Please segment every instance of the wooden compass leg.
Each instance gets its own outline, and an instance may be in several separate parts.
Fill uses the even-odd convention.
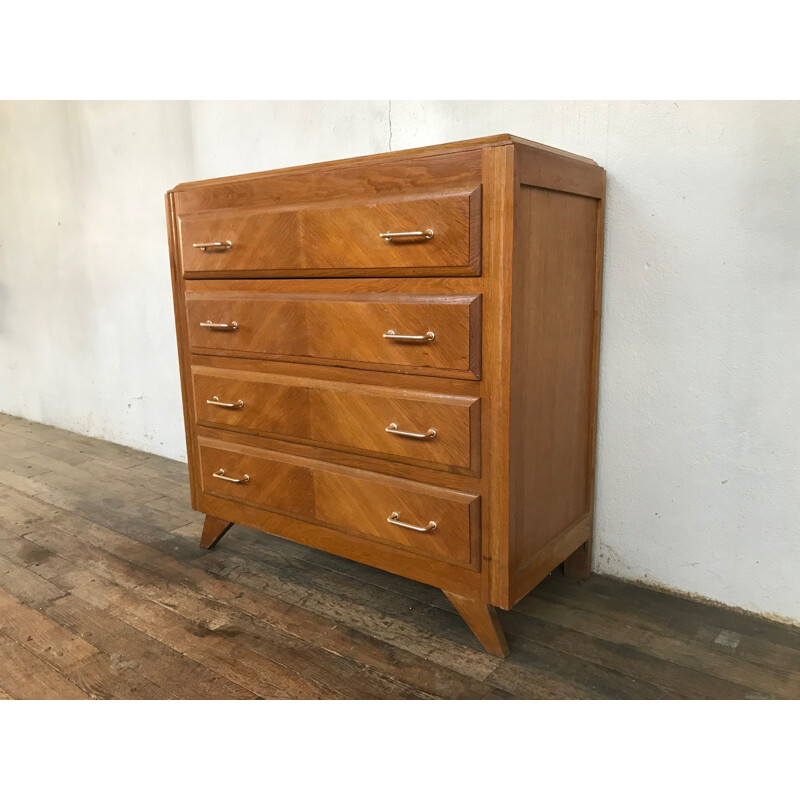
[[[571,555],[564,561],[564,573],[567,577],[579,580],[586,580],[591,576],[592,553],[592,539],[590,539],[582,545]]]
[[[209,549],[213,548],[232,525],[233,523],[214,517],[210,515],[206,515],[200,543],[202,547]]]
[[[481,601],[467,598],[445,591],[447,597],[467,624],[480,643],[489,653],[504,658],[509,654],[509,648],[500,625],[495,607],[486,604]]]

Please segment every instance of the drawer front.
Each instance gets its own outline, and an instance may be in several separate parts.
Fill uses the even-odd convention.
[[[478,274],[480,258],[480,189],[446,195],[419,197],[404,200],[324,207],[224,210],[183,215],[179,219],[181,258],[185,277],[289,275],[305,276],[362,273],[402,274],[405,270],[415,270],[419,274]],[[419,235],[385,237],[386,233],[415,234]]]
[[[329,465],[324,462],[301,458],[243,445],[234,445],[200,437],[198,441],[201,488],[204,493],[231,499],[279,513],[295,517],[459,563],[477,565],[477,546],[479,530],[479,495]]]
[[[439,466],[477,470],[479,442],[479,398],[465,397],[294,377],[239,370],[194,366],[192,372],[194,406],[197,423],[288,438],[386,458],[403,458]]]
[[[270,294],[259,292],[187,292],[188,333],[191,350],[223,355],[242,355],[291,360],[304,359],[321,363],[360,367],[374,366],[405,372],[429,370],[463,373],[463,377],[479,377],[480,347],[480,296],[348,294]]]

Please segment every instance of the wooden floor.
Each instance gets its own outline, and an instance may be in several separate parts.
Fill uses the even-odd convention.
[[[586,583],[574,583],[556,572],[501,620],[512,648],[506,661],[485,654],[440,592],[432,588],[235,525],[213,552],[200,549],[201,516],[190,509],[185,464],[0,414],[0,698],[620,698],[800,698],[800,630],[596,576]]]

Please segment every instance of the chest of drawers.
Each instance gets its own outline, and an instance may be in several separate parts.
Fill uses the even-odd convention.
[[[495,608],[509,609],[560,563],[574,577],[587,576],[591,560],[605,173],[595,162],[506,135],[421,149],[180,185],[166,195],[175,312],[193,508],[206,514],[201,546],[212,547],[236,522],[442,588],[487,651],[504,656],[508,651]]]

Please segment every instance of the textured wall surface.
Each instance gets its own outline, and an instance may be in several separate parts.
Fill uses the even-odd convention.
[[[378,102],[0,103],[0,410],[176,458],[185,458],[163,203],[164,191],[179,182],[508,132],[592,157],[609,171],[597,485],[596,570],[692,592],[735,606],[800,621],[800,310],[800,102]]]

